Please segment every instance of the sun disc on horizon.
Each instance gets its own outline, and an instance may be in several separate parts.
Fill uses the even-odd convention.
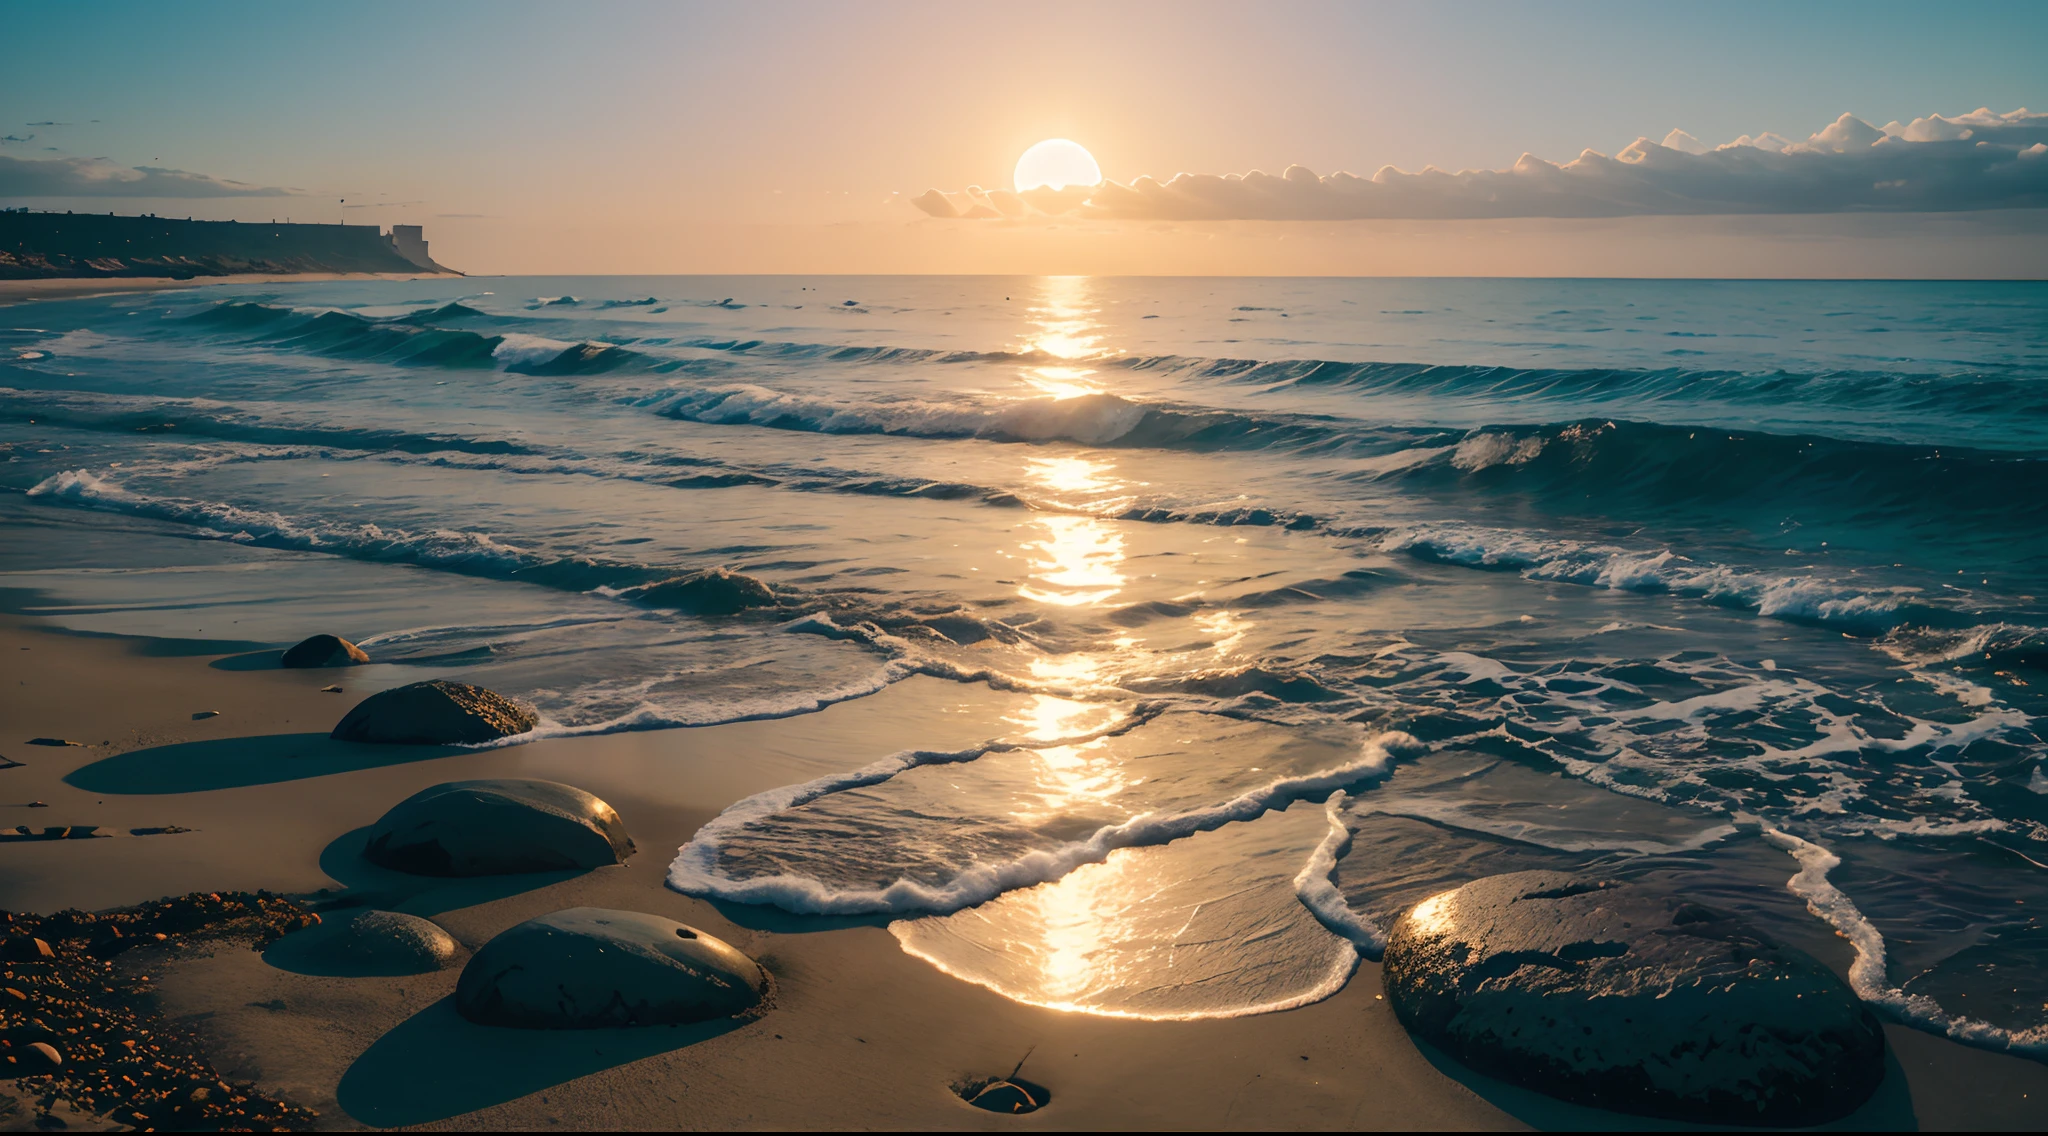
[[[1018,193],[1045,186],[1057,190],[1072,186],[1093,186],[1101,183],[1103,179],[1098,163],[1085,148],[1071,140],[1055,138],[1042,141],[1032,146],[1020,157],[1014,172],[1014,185]]]

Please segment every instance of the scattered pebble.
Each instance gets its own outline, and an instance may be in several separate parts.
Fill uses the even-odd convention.
[[[45,808],[49,807],[46,801],[37,800],[28,803],[26,807],[33,808]]]
[[[326,687],[321,688],[321,692],[328,693],[343,693],[343,688],[338,685],[331,685]]]
[[[197,1039],[156,1015],[145,994],[146,976],[125,980],[107,960],[140,943],[177,945],[195,940],[235,939],[263,947],[288,931],[312,925],[319,918],[285,898],[259,893],[196,893],[110,913],[62,912],[48,916],[0,912],[6,962],[0,964],[0,1062],[26,1096],[39,1097],[45,1114],[61,1099],[83,1112],[142,1130],[285,1130],[314,1128],[319,1114],[267,1095],[252,1085],[230,1085],[204,1057]]]
[[[29,738],[27,744],[40,746],[61,747],[82,747],[86,744],[65,739],[46,737]]]
[[[220,716],[220,712],[216,710],[207,710],[192,713],[192,720],[202,720]]]

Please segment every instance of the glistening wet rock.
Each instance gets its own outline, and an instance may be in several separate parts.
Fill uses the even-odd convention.
[[[556,782],[528,779],[483,779],[445,783],[425,789],[394,806],[372,828],[363,855],[376,864],[412,874],[435,876],[472,876],[591,868],[621,862],[636,849],[617,812],[604,801],[580,789]]]
[[[456,1010],[479,1024],[528,1028],[574,1029],[690,1023],[735,1016],[756,1007],[766,991],[766,979],[758,964],[727,943],[672,920],[648,914],[592,908],[563,910],[517,925],[487,942],[464,968],[456,989]]]
[[[733,614],[751,608],[772,606],[776,601],[773,592],[761,580],[720,567],[675,577],[645,586],[632,594],[633,600],[650,606],[672,608],[696,614],[720,615]]]
[[[539,722],[534,709],[484,688],[437,678],[386,690],[370,696],[347,713],[330,734],[336,740],[391,744],[475,744],[530,731]]]
[[[317,634],[306,639],[285,651],[280,658],[280,666],[287,668],[323,668],[368,663],[370,657],[354,643],[331,634]]]
[[[1389,1001],[1407,1027],[1478,1070],[1563,1099],[1625,1112],[1712,1124],[1804,1126],[1844,1117],[1870,1097],[1883,1077],[1884,1038],[1876,1018],[1832,971],[1802,952],[1779,945],[1732,917],[1635,884],[1581,879],[1555,872],[1524,872],[1485,878],[1425,900],[1395,923],[1385,950],[1383,976]]]

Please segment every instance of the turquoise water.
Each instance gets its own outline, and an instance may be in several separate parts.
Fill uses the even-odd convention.
[[[971,752],[921,753],[740,804],[677,854],[676,887],[791,911],[882,916],[922,958],[1026,1001],[1156,1018],[1258,1012],[1328,994],[1403,903],[1478,874],[1538,865],[1657,876],[1819,947],[1841,930],[1861,951],[1857,988],[1895,1017],[1991,1046],[2039,1052],[2048,986],[2035,915],[2048,896],[2048,779],[2037,734],[2048,627],[2048,285],[1954,283],[659,277],[380,282],[232,288],[44,303],[0,311],[0,582],[26,607],[89,629],[267,643],[335,629],[387,659],[530,698],[550,735],[680,727],[813,711],[919,675],[1019,694],[1023,707]],[[701,618],[634,604],[631,588],[716,564],[760,577],[780,602],[744,616]]]

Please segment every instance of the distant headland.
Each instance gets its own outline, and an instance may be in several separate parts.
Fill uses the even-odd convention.
[[[245,274],[380,273],[458,273],[433,261],[420,225],[394,225],[385,233],[376,225],[260,223],[9,210],[0,210],[0,280],[135,278],[187,279]]]

